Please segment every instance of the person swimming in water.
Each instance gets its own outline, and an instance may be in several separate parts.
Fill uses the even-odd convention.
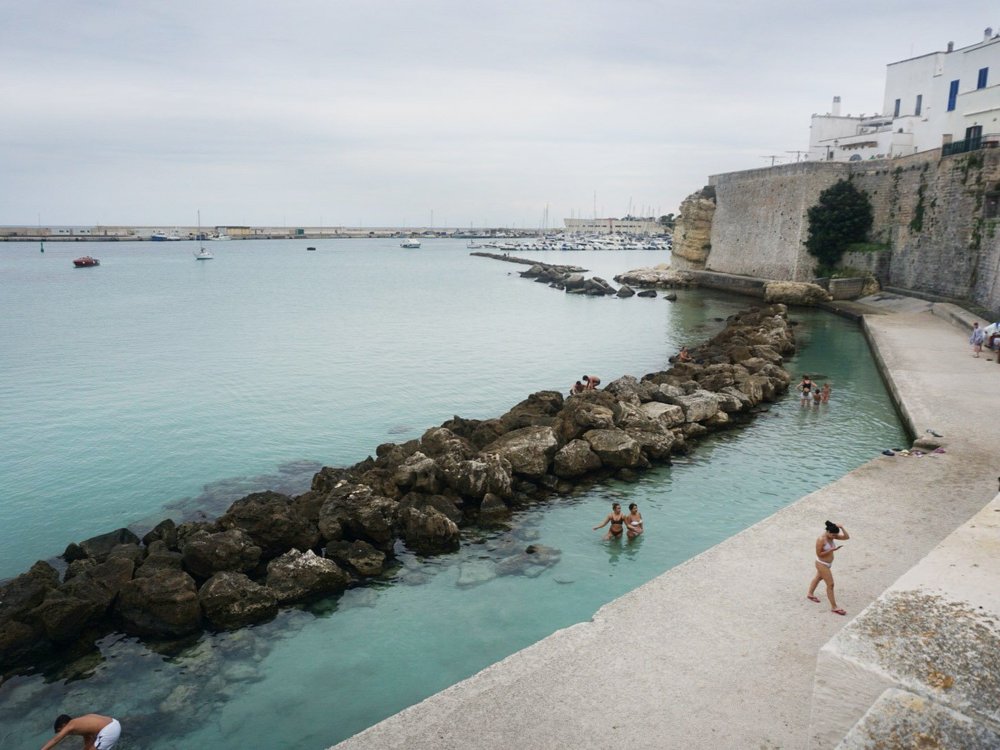
[[[834,544],[834,540],[846,540],[850,538],[845,528],[841,525],[825,521],[825,532],[816,540],[815,547],[816,558],[815,562],[816,574],[812,580],[806,598],[817,603],[821,600],[813,594],[821,580],[826,583],[826,593],[831,606],[831,612],[840,615],[847,615],[846,611],[838,607],[835,599],[834,588],[834,580],[832,574],[832,565],[835,552],[843,547]]]
[[[631,503],[629,506],[629,513],[625,518],[627,538],[631,540],[642,534],[644,530],[642,514],[638,511],[637,503]]]
[[[593,527],[593,530],[597,530],[610,523],[610,527],[603,539],[608,540],[614,537],[619,539],[622,535],[626,518],[622,512],[620,503],[614,502],[612,505],[612,512],[608,514],[602,523],[597,526]]]

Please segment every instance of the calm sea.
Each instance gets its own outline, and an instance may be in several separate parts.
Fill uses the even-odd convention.
[[[127,524],[144,530],[164,516],[203,511],[213,515],[247,492],[270,488],[301,493],[318,466],[357,463],[383,442],[407,440],[455,415],[478,418],[497,416],[535,390],[567,388],[586,371],[605,381],[664,368],[668,355],[721,329],[723,318],[753,302],[712,292],[681,292],[679,301],[572,297],[519,277],[520,266],[470,256],[462,242],[435,239],[412,251],[386,239],[311,242],[266,241],[211,243],[215,260],[195,262],[192,243],[97,243],[0,245],[0,463],[5,495],[0,508],[0,578],[16,574],[74,541]],[[566,625],[588,619],[598,607],[906,439],[860,332],[846,321],[815,311],[795,312],[800,351],[790,367],[829,378],[835,395],[827,407],[802,409],[793,397],[780,402],[746,429],[714,436],[673,466],[648,473],[636,485],[612,484],[521,512],[507,531],[470,536],[457,554],[425,561],[403,552],[400,568],[383,582],[312,606],[285,610],[271,623],[229,634],[206,634],[179,648],[164,649],[113,635],[74,662],[0,683],[0,749],[41,745],[55,713],[97,711],[123,719],[126,747],[163,748],[177,746],[318,748],[330,745]],[[649,531],[638,544],[608,546],[591,527],[603,518],[612,499],[639,503]],[[607,279],[624,270],[668,261],[665,255],[647,252],[535,254],[542,261],[578,264]],[[498,576],[496,563],[534,542],[558,548],[562,556],[553,568]],[[101,258],[101,267],[75,270],[70,260],[85,253]]]

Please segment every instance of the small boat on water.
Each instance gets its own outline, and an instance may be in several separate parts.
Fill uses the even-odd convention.
[[[309,251],[316,251],[316,247],[310,246],[306,248],[308,252]]]
[[[199,244],[199,250],[193,254],[196,260],[206,260],[213,259],[214,257],[213,253],[205,248],[203,244]],[[198,212],[198,236],[201,237],[200,210]]]
[[[400,243],[400,247],[404,248],[415,249],[419,249],[421,245],[420,241],[415,238],[408,238]]]
[[[467,242],[467,249],[482,249],[483,245],[474,241]]]
[[[151,235],[150,237],[151,241],[180,241],[181,239],[178,235],[174,234],[168,234],[160,232]]]
[[[73,260],[74,266],[78,268],[93,267],[101,265],[98,259],[90,256],[84,256]]]

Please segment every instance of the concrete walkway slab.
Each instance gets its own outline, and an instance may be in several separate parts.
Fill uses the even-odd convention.
[[[971,357],[966,332],[922,310],[869,317],[869,332],[916,434],[931,428],[944,436],[946,454],[920,457],[879,456],[855,471],[600,609],[591,621],[561,631],[336,746],[344,750],[403,748],[410,750],[541,748],[793,748],[806,746],[817,653],[841,628],[945,537],[989,502],[996,492],[998,472],[989,455],[1000,434],[994,415],[1000,414],[1000,365]],[[813,570],[813,544],[827,518],[844,525],[852,535],[834,564],[839,604],[849,611],[843,618],[804,598]]]

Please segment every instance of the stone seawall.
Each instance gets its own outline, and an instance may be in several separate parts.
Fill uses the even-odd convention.
[[[821,192],[841,179],[850,179],[871,198],[874,218],[871,239],[882,251],[846,253],[841,265],[872,273],[884,287],[896,287],[948,298],[967,300],[987,310],[1000,310],[1000,239],[995,234],[1000,215],[1000,150],[985,150],[941,158],[938,150],[897,159],[851,163],[809,162],[711,176],[717,204],[712,220],[708,255],[703,270],[776,279],[807,280],[814,276],[815,259],[807,254],[804,243],[808,236],[807,210],[816,203]],[[690,268],[690,260],[678,259],[681,267]]]

